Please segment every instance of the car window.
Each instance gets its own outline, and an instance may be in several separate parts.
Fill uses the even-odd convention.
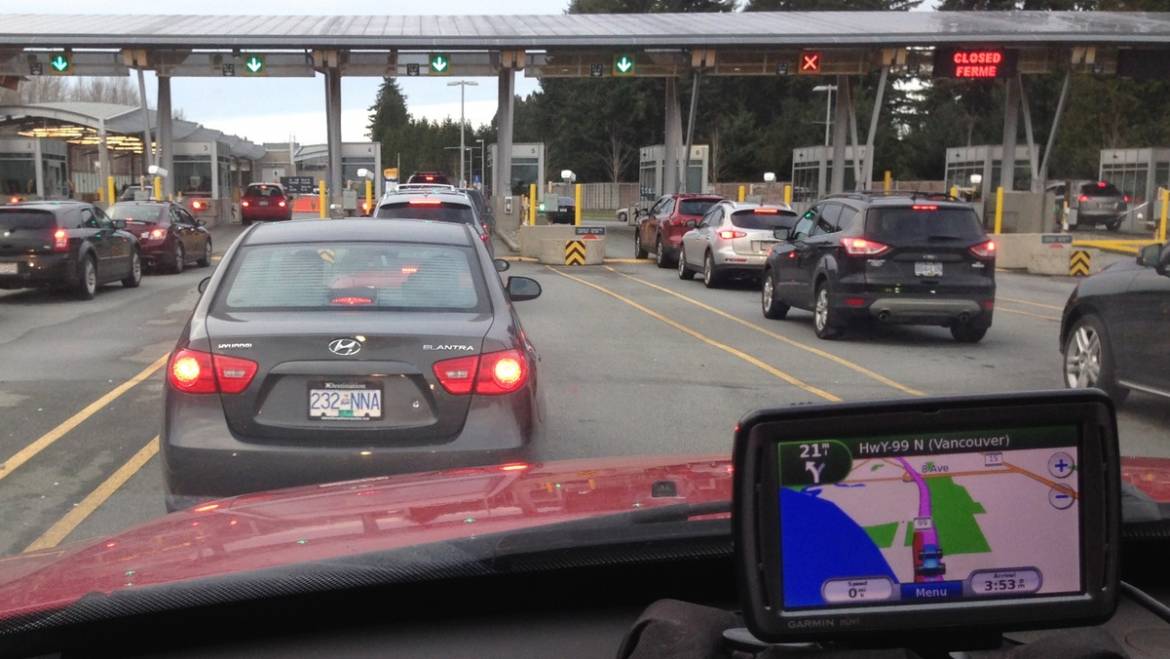
[[[395,202],[380,205],[373,217],[380,219],[410,219],[443,221],[470,224],[475,223],[475,215],[470,205],[447,202],[431,198],[421,198],[416,200]]]
[[[80,210],[81,226],[87,228],[100,228],[99,222],[95,216],[92,209],[88,208],[83,208]]]
[[[718,203],[718,199],[684,199],[679,202],[679,213],[685,215],[702,215],[713,206]]]
[[[663,216],[668,216],[671,214],[675,204],[674,199],[669,198],[665,200],[656,215]]]
[[[111,220],[101,208],[95,206],[93,209],[94,214],[100,227],[105,228],[112,228],[113,224]]]
[[[176,207],[171,207],[169,212],[172,222],[179,224],[185,224],[186,222],[182,212]]]
[[[485,308],[483,284],[475,275],[474,254],[470,248],[449,245],[380,242],[376,243],[299,243],[245,246],[233,263],[232,271],[217,301],[219,311],[296,309],[300,310],[353,309],[419,311],[481,311]]]
[[[698,226],[705,227],[713,226],[718,223],[716,219],[720,214],[723,207],[717,206],[708,211],[701,220]]]
[[[842,206],[841,213],[837,221],[838,230],[847,231],[854,229],[858,223],[860,217],[860,213],[857,209],[847,206]]]
[[[814,227],[814,223],[820,207],[814,207],[803,214],[798,222],[796,223],[792,232],[792,240],[798,240],[807,238]]]
[[[252,184],[247,187],[244,195],[250,197],[279,198],[284,196],[282,189],[274,185]]]
[[[1080,193],[1089,196],[1120,196],[1123,194],[1113,185],[1106,182],[1093,182],[1080,185]]]
[[[916,208],[912,207],[890,208],[873,208],[868,212],[866,222],[866,235],[878,241],[890,243],[933,240],[948,240],[974,241],[985,237],[985,232],[974,210],[967,208],[940,208],[928,205],[920,205]]]
[[[53,228],[56,224],[54,214],[50,211],[13,208],[8,209],[0,208],[0,231],[5,232],[27,230],[37,230]],[[63,225],[67,213],[62,213]],[[67,228],[74,228],[70,225],[66,224]]]
[[[794,212],[781,210],[774,213],[760,213],[753,209],[745,209],[731,214],[731,220],[733,225],[738,228],[753,230],[771,230],[780,228],[791,229],[796,223],[798,218]]]
[[[810,236],[817,236],[832,233],[836,231],[836,222],[840,214],[841,208],[839,204],[826,204],[818,215],[813,225]]]

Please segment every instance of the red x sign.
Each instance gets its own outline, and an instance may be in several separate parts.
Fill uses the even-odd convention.
[[[800,73],[819,73],[821,70],[821,52],[815,51],[805,51],[801,53],[800,65],[799,69]]]

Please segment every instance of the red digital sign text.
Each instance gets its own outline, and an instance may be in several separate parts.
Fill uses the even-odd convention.
[[[999,76],[1000,66],[1004,61],[1004,52],[996,50],[978,50],[974,51],[958,51],[954,52],[951,59],[954,66],[952,77],[970,79],[982,79],[995,78]]]

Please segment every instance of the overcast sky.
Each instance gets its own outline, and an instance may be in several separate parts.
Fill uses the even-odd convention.
[[[302,143],[325,142],[324,77],[311,78],[234,79],[230,78],[174,78],[171,85],[174,108],[181,109],[186,119],[258,142],[287,140],[291,134]],[[560,14],[568,7],[568,0],[511,0],[496,2],[481,0],[384,0],[366,3],[319,0],[202,0],[178,2],[171,0],[69,0],[65,2],[29,4],[28,0],[0,0],[0,17],[14,13],[155,14],[266,15],[419,14],[436,15],[501,14]],[[412,115],[440,120],[448,116],[459,119],[459,89],[445,85],[450,79],[402,78],[398,80]],[[348,77],[342,79],[342,138],[346,141],[365,141],[368,110],[375,98],[380,78]],[[472,125],[489,123],[495,114],[497,102],[497,78],[473,78],[480,86],[467,88],[466,115]],[[516,93],[526,95],[539,87],[536,80],[517,75]],[[156,94],[153,76],[147,72],[148,100],[154,106]]]

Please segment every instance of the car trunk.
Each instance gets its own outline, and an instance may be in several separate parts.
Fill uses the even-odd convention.
[[[0,208],[0,256],[16,256],[28,254],[46,254],[52,251],[56,226],[55,216],[51,211],[17,208]]]
[[[930,295],[970,293],[985,290],[994,279],[994,260],[977,258],[970,248],[988,241],[973,210],[959,208],[938,209],[924,204],[921,211],[910,208],[883,208],[870,210],[865,238],[889,246],[889,250],[875,257],[849,257],[864,262],[866,283],[872,285],[889,285],[893,293]]]
[[[375,446],[425,445],[449,441],[460,431],[466,418],[472,395],[449,395],[437,382],[432,369],[436,361],[479,354],[493,318],[490,314],[454,312],[442,314],[364,311],[333,313],[248,312],[208,317],[207,326],[213,353],[256,361],[260,365],[249,387],[240,394],[221,394],[227,424],[241,440],[306,445],[357,444]],[[381,418],[313,418],[310,414],[310,391],[358,392],[367,397],[375,390],[381,402]],[[361,349],[350,356],[336,355],[329,347],[334,339],[357,338]]]
[[[747,235],[733,239],[731,244],[735,253],[743,255],[766,255],[773,245],[781,241],[775,235],[776,229],[790,230],[798,219],[795,213],[770,209],[754,209],[738,211],[732,214],[731,221],[736,230]]]

